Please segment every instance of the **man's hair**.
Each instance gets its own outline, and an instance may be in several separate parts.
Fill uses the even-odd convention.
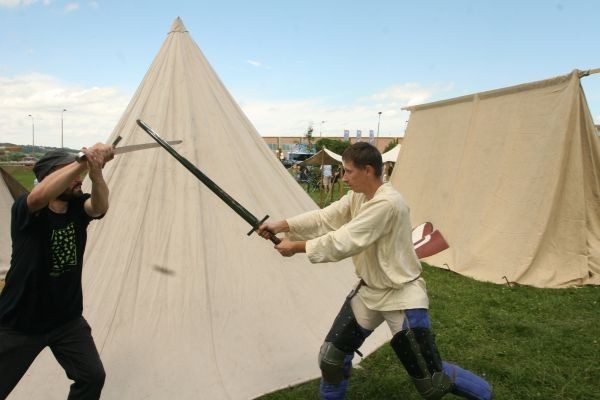
[[[357,142],[347,148],[342,155],[342,160],[346,161],[350,161],[356,166],[360,168],[365,168],[368,164],[374,168],[376,177],[380,177],[382,173],[382,166],[383,166],[381,154],[377,148],[365,142]]]

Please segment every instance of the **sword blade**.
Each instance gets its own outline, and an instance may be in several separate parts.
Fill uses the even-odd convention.
[[[252,230],[247,234],[249,235],[257,229],[268,217],[268,215],[261,220],[256,217],[228,194],[194,165],[188,160],[171,147],[169,143],[164,140],[148,125],[140,119],[137,119],[137,124],[161,146],[183,165],[187,169],[203,183],[235,212],[252,226]],[[270,240],[277,245],[281,241],[275,235],[271,235]]]
[[[139,144],[123,146],[115,148],[113,152],[116,155],[145,149],[154,148],[160,147],[160,144],[156,143],[145,143],[143,144]],[[86,156],[83,152],[79,152],[76,156],[76,161],[79,162],[86,160]],[[182,143],[182,140],[175,140],[166,142],[171,145],[176,145]]]
[[[114,155],[119,154],[146,149],[160,147],[160,144],[156,143],[146,143],[142,144],[129,145],[118,147],[114,149]],[[166,142],[170,145],[176,145],[182,143],[182,140],[175,140]]]

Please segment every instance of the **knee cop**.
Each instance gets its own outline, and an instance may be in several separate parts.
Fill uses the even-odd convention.
[[[348,363],[352,358],[352,353],[348,354],[339,349],[333,344],[333,343],[325,341],[320,349],[319,356],[319,367],[320,367],[323,379],[328,383],[337,384],[348,378],[350,373]]]
[[[319,366],[322,372],[322,376],[325,381],[331,383],[338,383],[349,377],[353,355],[361,346],[366,338],[371,332],[361,327],[357,322],[350,305],[350,297],[345,302],[337,316],[319,352]]]
[[[431,400],[437,400],[442,398],[446,394],[452,391],[453,387],[453,383],[448,375],[444,373],[442,361],[436,346],[433,333],[429,328],[421,327],[403,330],[395,335],[390,343],[397,356],[401,361],[414,383],[417,390],[424,399]]]

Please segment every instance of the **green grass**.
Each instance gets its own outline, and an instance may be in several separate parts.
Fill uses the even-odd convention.
[[[341,183],[342,187],[340,193],[340,184],[336,183],[329,194],[324,190],[322,188],[318,189],[312,189],[307,192],[306,184],[301,185],[315,203],[320,207],[324,207],[336,201],[344,195],[349,189],[345,184]]]
[[[33,188],[33,182],[36,176],[33,174],[32,167],[20,166],[2,166],[5,170],[11,174],[15,179],[29,191]]]
[[[479,282],[442,269],[424,265],[424,273],[430,297],[430,313],[439,349],[443,358],[483,376],[493,385],[495,400],[519,400],[528,399],[551,400],[581,400],[600,399],[600,320],[598,311],[600,306],[600,286],[568,289],[539,289],[522,286],[509,287]],[[361,362],[361,368],[355,369],[351,379],[347,399],[416,400],[420,398],[389,345],[385,345]],[[260,397],[261,400],[303,400],[318,399],[318,380]],[[448,394],[447,399],[459,398]],[[388,329],[385,324],[377,329]],[[341,302],[342,298],[331,300]]]

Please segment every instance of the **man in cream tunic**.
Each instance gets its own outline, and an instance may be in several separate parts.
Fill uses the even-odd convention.
[[[449,392],[469,399],[488,400],[492,396],[489,384],[478,376],[453,364],[442,362],[436,347],[427,310],[429,305],[425,282],[421,276],[421,266],[412,244],[410,215],[408,207],[400,194],[388,183],[383,183],[381,179],[382,166],[381,155],[376,148],[364,142],[358,142],[348,148],[342,155],[345,174],[343,180],[351,189],[343,198],[323,209],[309,212],[285,220],[265,223],[258,230],[259,234],[268,239],[271,235],[283,232],[288,233],[275,248],[284,256],[291,256],[297,253],[306,253],[311,263],[334,262],[352,256],[359,282],[348,296],[320,350],[319,362],[322,373],[320,392],[322,400],[344,399],[346,393],[353,355],[371,332],[385,320],[394,336],[391,344],[424,399],[439,399]]]

